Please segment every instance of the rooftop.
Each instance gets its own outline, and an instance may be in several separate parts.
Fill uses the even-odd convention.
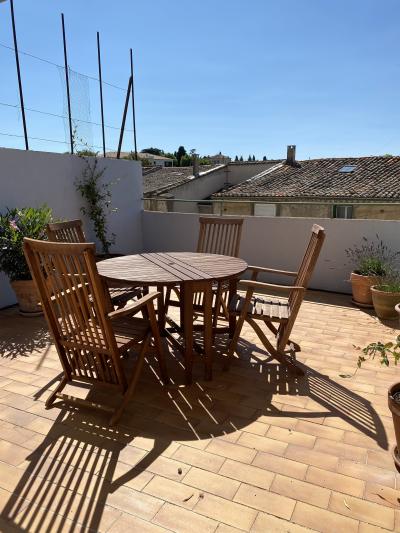
[[[145,195],[148,195],[158,193],[165,192],[174,187],[182,184],[193,179],[193,166],[183,167],[165,167],[158,166],[154,167],[143,167],[143,191]],[[200,174],[218,167],[218,165],[200,165]]]
[[[238,357],[228,372],[223,372],[217,355],[213,382],[202,381],[203,367],[199,359],[195,365],[193,386],[161,389],[151,360],[140,380],[140,385],[117,428],[108,428],[101,414],[62,406],[46,410],[43,403],[60,376],[60,364],[42,318],[23,318],[12,308],[1,311],[0,356],[0,531],[99,531],[103,532],[138,531],[143,532],[194,531],[223,533],[245,531],[306,533],[310,531],[358,533],[374,533],[400,530],[399,481],[389,450],[394,441],[386,397],[387,386],[399,377],[397,368],[380,368],[378,362],[368,362],[354,375],[357,354],[353,344],[362,346],[377,339],[390,340],[396,332],[364,311],[349,306],[349,296],[312,292],[302,307],[292,336],[303,346],[298,358],[308,367],[306,376],[299,378],[287,375],[275,362],[271,362],[252,331],[245,328]],[[182,368],[173,352],[169,357],[170,371],[178,383],[183,383]]]
[[[263,172],[217,195],[226,197],[273,198],[314,199],[373,200],[383,200],[387,201],[400,199],[400,157],[372,156],[353,158],[328,158],[298,161],[296,166],[287,165],[283,162],[267,172]]]

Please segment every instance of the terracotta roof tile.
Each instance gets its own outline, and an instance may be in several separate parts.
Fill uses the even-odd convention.
[[[373,157],[343,158],[329,158],[298,161],[296,166],[291,166],[283,163],[266,172],[265,171],[242,183],[214,196],[233,197],[319,199],[358,199],[362,200],[373,199],[396,200],[400,199],[400,157],[371,156]],[[341,167],[354,165],[355,169],[351,172],[340,172]]]

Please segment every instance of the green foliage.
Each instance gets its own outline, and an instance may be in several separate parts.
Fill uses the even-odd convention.
[[[391,357],[395,365],[397,365],[400,358],[400,334],[395,340],[395,342],[384,343],[380,341],[368,344],[365,348],[362,349],[362,355],[359,356],[357,363],[359,369],[364,361],[371,359],[373,359],[378,355],[380,359],[380,364],[385,366],[389,366]]]
[[[264,154],[263,159],[263,161],[267,161],[267,158]]]
[[[91,150],[89,148],[85,148],[87,149],[79,150],[75,154],[81,157],[96,157],[98,154],[98,152],[95,152]]]
[[[248,162],[252,161],[251,155],[249,155],[247,161],[250,161]]]
[[[210,165],[211,163],[210,159],[209,159],[206,157],[201,157],[203,158],[199,158],[199,164],[202,165]]]
[[[146,148],[142,150],[141,149],[141,153],[147,153],[160,156],[165,155],[164,151],[163,150],[158,148],[150,147],[151,148]]]
[[[39,208],[20,208],[8,209],[5,214],[0,214],[0,270],[10,277],[10,281],[27,280],[31,279],[31,275],[23,251],[23,241],[24,237],[42,240],[46,239],[46,225],[51,222],[52,216],[51,209],[44,205]]]
[[[102,246],[102,252],[108,255],[111,245],[115,244],[115,234],[111,234],[111,237],[108,236],[108,214],[115,211],[111,206],[111,198],[110,183],[101,183],[105,168],[98,170],[98,160],[94,159],[90,161],[87,157],[83,157],[85,164],[80,177],[75,180],[76,189],[80,192],[87,205],[81,207],[81,212],[89,217],[92,222],[94,227],[94,231]]]
[[[180,166],[183,167],[191,166],[192,164],[192,159],[189,154],[188,156],[187,154],[183,156],[182,156],[180,160]]]
[[[394,263],[398,258],[400,252],[392,252],[376,234],[376,241],[370,241],[365,237],[363,237],[361,245],[355,245],[354,247],[346,249],[345,252],[353,269],[356,274],[367,276],[384,276],[389,273]]]
[[[253,153],[252,160],[253,162],[256,161],[255,156]]]
[[[240,157],[239,161],[242,162],[244,161],[243,156],[240,156]]]
[[[239,160],[238,156],[236,154],[235,158],[235,162],[238,162]]]
[[[392,268],[389,268],[384,275],[380,277],[379,284],[377,284],[376,288],[381,291],[391,293],[400,293],[400,273]]]
[[[185,150],[184,146],[179,146],[178,150],[174,153],[176,160],[177,158],[177,163],[180,167],[181,165],[181,158],[187,155],[186,148]]]

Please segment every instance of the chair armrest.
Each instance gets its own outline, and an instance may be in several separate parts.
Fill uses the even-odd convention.
[[[153,300],[157,298],[161,293],[157,292],[153,292],[144,296],[135,302],[120,309],[108,313],[108,318],[112,320],[118,318],[125,316],[134,314],[145,306],[152,304],[153,306]]]
[[[293,290],[305,292],[306,288],[299,286],[292,286],[273,284],[256,281],[250,280],[240,280],[239,282],[245,289],[251,288],[255,289],[260,288],[258,289],[266,288],[270,289],[283,290],[289,292]]]
[[[298,272],[296,272],[281,270],[268,268],[255,266],[248,266],[248,270],[251,270],[258,273],[258,272],[262,272],[280,275],[285,275],[294,277],[297,276]]]

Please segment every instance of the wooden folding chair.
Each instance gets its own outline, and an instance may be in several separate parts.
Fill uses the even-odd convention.
[[[211,217],[199,217],[199,224],[200,224],[197,248],[197,253],[220,254],[234,257],[238,257],[239,253],[243,222],[243,218]],[[213,289],[213,327],[216,327],[219,315],[228,319],[229,315],[227,303],[228,293],[229,288],[226,283],[216,283]],[[194,309],[198,311],[202,310],[203,298],[203,293],[195,293]],[[167,305],[179,305],[179,303],[170,299],[170,289],[167,290]],[[178,287],[173,289],[179,300],[180,296]]]
[[[268,353],[280,362],[285,364],[299,375],[303,374],[302,369],[297,366],[295,359],[295,353],[300,351],[300,346],[293,342],[289,338],[314,269],[325,238],[325,232],[323,228],[317,225],[313,225],[310,240],[298,272],[292,272],[252,266],[247,269],[253,272],[251,280],[241,280],[240,284],[248,289],[245,296],[236,295],[229,306],[230,312],[238,317],[234,335],[230,343],[225,367],[227,367],[236,350],[240,334],[245,320],[249,323],[257,334]],[[294,277],[294,283],[290,286],[266,283],[257,281],[257,277],[260,272]],[[284,291],[287,295],[286,299],[267,296],[254,296],[255,289],[265,290]],[[261,320],[275,337],[275,346],[271,343],[258,323]]]
[[[67,221],[47,224],[46,229],[48,240],[54,242],[77,243],[83,243],[87,242],[84,234],[82,221],[78,219]],[[136,297],[140,297],[142,293],[140,288],[128,287],[108,287],[113,305],[119,308],[123,307],[128,301]]]
[[[103,409],[112,413],[110,424],[115,424],[119,419],[137,384],[146,353],[152,340],[160,367],[162,378],[166,384],[168,377],[153,302],[159,293],[152,293],[129,305],[122,309],[114,311],[109,296],[98,273],[95,258],[95,245],[90,243],[55,243],[24,238],[24,253],[40,295],[42,305],[64,372],[62,380],[46,402],[46,407],[50,407],[57,397],[67,401],[75,401],[84,405]],[[123,395],[116,407],[73,397],[61,392],[67,384],[75,383],[98,384],[107,389],[112,397],[118,392]],[[122,364],[122,356],[135,346],[139,347],[138,357],[131,375],[127,377]],[[136,313],[144,310],[146,318],[134,317]]]

